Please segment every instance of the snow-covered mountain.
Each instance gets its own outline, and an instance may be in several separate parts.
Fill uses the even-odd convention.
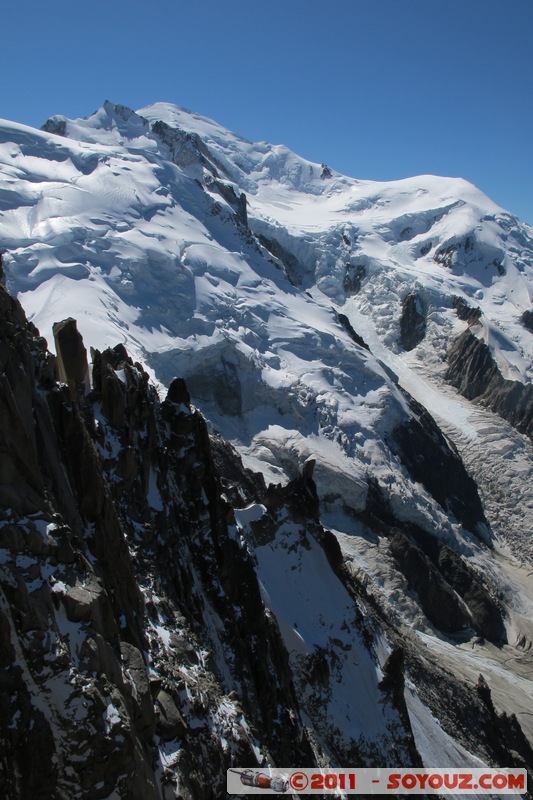
[[[533,705],[530,689],[533,593],[528,577],[531,562],[533,433],[533,231],[463,180],[425,176],[389,183],[358,181],[302,159],[283,146],[249,142],[196,114],[160,102],[137,112],[108,103],[83,121],[54,116],[39,131],[9,122],[0,123],[0,243],[6,287],[19,298],[29,318],[51,345],[53,323],[71,316],[94,353],[95,377],[70,388],[83,411],[115,500],[149,622],[128,639],[140,654],[142,637],[159,630],[165,657],[145,641],[145,667],[168,682],[185,681],[185,695],[197,679],[167,644],[181,617],[207,644],[196,662],[206,684],[215,680],[220,713],[202,722],[218,738],[221,769],[244,755],[237,743],[248,725],[257,763],[284,760],[279,727],[264,728],[267,699],[256,717],[243,705],[241,724],[232,702],[244,703],[261,655],[240,675],[236,667],[243,650],[228,644],[237,635],[209,593],[229,598],[247,619],[246,593],[277,632],[269,668],[302,745],[290,755],[338,765],[350,758],[375,766],[532,763]],[[180,489],[161,453],[175,446],[181,459],[186,435],[209,461],[203,435],[184,421],[176,441],[168,440],[154,394],[149,403],[154,420],[149,426],[132,399],[130,412],[114,410],[119,397],[143,396],[136,362],[148,371],[162,397],[175,376],[185,380],[180,414],[192,415],[187,397],[207,417],[217,474],[209,488],[188,476]],[[160,604],[157,586],[173,579],[150,572],[140,551],[149,547],[138,525],[156,526],[177,512],[179,490],[188,498],[185,572],[198,556],[193,541],[198,530],[230,577],[219,586],[207,563],[191,581],[201,599],[190,612],[187,590]],[[195,718],[182,691],[180,712],[191,725],[167,764],[161,747],[158,756],[180,783],[194,740]],[[230,548],[238,541],[251,589],[232,589],[237,570],[227,566]],[[91,515],[78,508],[74,530],[90,544]],[[189,515],[204,496],[210,524]],[[62,492],[54,483],[52,507],[63,517]],[[134,487],[145,498],[134,512],[126,499]],[[70,655],[79,676],[85,674],[77,650]],[[179,466],[184,475],[197,469],[192,459]],[[364,695],[366,702],[355,709],[349,698]],[[78,486],[76,504],[83,506],[83,488]],[[30,511],[21,504],[17,523]],[[131,473],[135,457],[144,465]],[[156,747],[148,736],[141,747]]]

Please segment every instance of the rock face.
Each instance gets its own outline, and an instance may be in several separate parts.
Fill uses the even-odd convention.
[[[343,327],[347,332],[355,343],[369,351],[368,344],[364,340],[354,329],[346,315],[339,313],[338,316],[339,321]]]
[[[482,538],[486,538],[487,524],[475,482],[466,471],[462,461],[454,446],[447,440],[431,416],[421,405],[405,392],[405,397],[414,414],[408,421],[402,423],[395,429],[393,446],[412,476],[423,484],[442,507],[450,510],[465,527]]]
[[[495,599],[491,597],[479,578],[466,563],[440,541],[411,525],[407,527],[407,531],[396,528],[390,530],[390,549],[408,583],[410,589],[416,592],[421,606],[428,619],[440,630],[446,633],[466,632],[473,628],[479,635],[497,643],[505,637],[505,631],[501,608]]]
[[[404,300],[402,306],[402,313],[400,321],[400,342],[403,348],[408,351],[413,349],[424,339],[426,331],[426,315],[422,300],[419,294],[415,292],[408,295]]]
[[[533,386],[515,381],[506,380],[500,372],[487,345],[476,337],[470,330],[467,330],[453,342],[448,354],[448,362],[447,379],[467,398],[478,402],[499,414],[521,432],[533,439]]]
[[[533,333],[533,311],[527,310],[521,315],[521,321],[526,329]]]
[[[212,797],[204,777],[208,761],[222,794],[226,767],[231,763],[255,763],[251,744],[258,738],[270,759],[308,763],[313,757],[295,702],[286,654],[275,624],[265,614],[249,555],[231,537],[226,520],[229,508],[222,498],[204,421],[190,406],[185,385],[176,380],[162,406],[141,367],[132,363],[122,347],[94,354],[93,391],[73,404],[70,389],[55,382],[57,364],[17,304],[0,289],[0,356],[2,375],[0,526],[2,540],[1,611],[3,680],[0,689],[2,724],[2,796],[13,798],[74,796],[82,798],[108,797],[115,790],[123,798],[177,797],[177,775],[183,770],[179,797]],[[69,385],[82,377],[84,358],[72,321],[58,328],[63,372]],[[206,620],[218,620],[206,639]],[[244,686],[238,699],[227,692]]]
[[[428,558],[400,531],[396,531],[390,543],[391,552],[399,564],[407,579],[409,588],[416,591],[422,608],[429,620],[440,630],[446,633],[452,633],[465,630],[469,627],[470,619],[459,599]]]
[[[147,768],[144,738],[136,727],[136,711],[129,679],[121,664],[121,640],[143,659],[146,639],[141,621],[144,603],[133,572],[123,531],[92,442],[76,404],[72,403],[68,388],[55,383],[55,363],[34,328],[26,322],[19,305],[0,290],[1,363],[3,382],[2,401],[8,404],[1,418],[2,478],[0,523],[2,540],[1,609],[4,673],[11,677],[1,685],[3,771],[0,784],[4,797],[54,796],[105,797],[117,785],[129,797],[158,797],[153,771]]]
[[[246,195],[243,193],[237,194],[231,185],[215,179],[207,182],[211,189],[215,187],[229,205],[233,208],[237,222],[245,228],[248,226],[247,211],[247,206]]]
[[[367,274],[365,266],[361,264],[357,265],[351,264],[347,264],[346,266],[343,284],[343,288],[347,295],[356,294],[361,290],[361,285]]]
[[[53,331],[57,355],[57,370],[59,380],[68,384],[73,396],[84,394],[89,382],[88,372],[87,353],[82,338],[77,329],[76,321],[70,318],[59,323],[54,324]]]
[[[281,262],[288,278],[294,286],[301,286],[305,272],[305,268],[294,255],[285,248],[275,239],[269,238],[260,233],[257,238],[260,244],[264,247],[277,259]]]
[[[45,122],[41,128],[41,130],[61,136],[66,136],[66,123],[64,119],[60,118],[56,118],[52,117]]]
[[[453,305],[459,318],[464,321],[467,321],[469,325],[473,324],[481,318],[482,314],[480,307],[473,307],[466,302],[464,298],[458,297],[453,298]]]
[[[211,159],[211,155],[198,135],[188,133],[178,128],[171,127],[161,120],[153,125],[152,130],[159,140],[168,148],[171,161],[181,167],[194,169],[199,163],[206,167],[209,173],[218,178],[218,172]]]

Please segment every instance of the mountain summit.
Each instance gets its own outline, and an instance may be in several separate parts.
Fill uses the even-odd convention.
[[[43,780],[54,796],[147,798],[223,796],[225,768],[250,765],[533,766],[530,691],[533,594],[526,577],[531,564],[533,433],[533,231],[463,180],[425,176],[388,183],[358,181],[301,158],[283,146],[249,142],[197,114],[161,102],[136,112],[109,102],[87,119],[50,118],[41,130],[0,122],[0,248],[6,289],[18,297],[30,321],[2,288],[3,451],[5,464],[0,485],[6,640],[4,662],[15,670],[16,694],[4,689],[5,792],[24,798]],[[21,755],[36,744],[51,756],[31,785],[24,782]],[[99,758],[110,760],[107,769],[86,766]],[[37,331],[58,350],[55,360]]]

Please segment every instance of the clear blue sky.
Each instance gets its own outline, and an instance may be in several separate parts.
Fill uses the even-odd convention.
[[[247,138],[286,144],[300,154],[358,178],[386,180],[427,173],[465,177],[525,221],[533,223],[533,0],[498,0],[160,0],[154,3],[127,0],[3,0],[0,87],[0,116],[39,127],[54,112],[73,117],[89,115],[107,99],[136,108],[164,99],[211,117]]]

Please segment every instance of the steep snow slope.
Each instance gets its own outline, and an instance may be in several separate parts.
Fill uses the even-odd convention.
[[[533,260],[533,232],[464,181],[426,176],[385,184],[351,179],[300,158],[282,146],[248,142],[203,117],[162,103],[137,112],[107,103],[87,120],[50,119],[42,132],[8,122],[0,124],[0,242],[8,286],[18,294],[30,316],[50,341],[52,322],[73,315],[88,345],[102,349],[121,341],[165,385],[176,375],[185,377],[195,403],[238,448],[246,464],[277,483],[296,477],[305,461],[316,459],[315,475],[323,519],[338,536],[353,572],[363,576],[376,603],[401,626],[422,630],[438,651],[440,636],[483,630],[470,595],[443,572],[444,546],[486,579],[491,599],[483,598],[489,617],[499,605],[506,645],[481,654],[478,668],[514,678],[514,642],[531,642],[523,586],[505,558],[497,567],[486,543],[502,543],[526,557],[533,520],[533,497],[525,479],[532,462],[531,442],[489,411],[481,411],[447,384],[446,353],[464,330],[488,347],[502,381],[515,382],[525,412],[515,422],[524,431],[531,417],[527,396],[531,383]],[[390,550],[399,526],[417,547],[419,560],[439,584],[451,619],[437,619],[399,551]],[[272,556],[266,546],[257,547],[257,568],[274,611],[279,603],[269,586]],[[487,525],[474,483],[424,408],[428,409],[461,452],[486,504]],[[524,696],[503,691],[497,695],[502,711],[523,708]],[[494,500],[492,473],[504,460],[506,466],[501,501]],[[450,643],[446,658],[458,675],[463,670],[461,649]],[[504,414],[511,403],[493,388],[484,399]],[[297,659],[298,643],[292,634],[284,641]],[[417,709],[417,719],[434,724]]]
[[[122,340],[136,357],[147,361],[165,384],[176,374],[185,376],[194,397],[223,432],[241,443],[250,463],[276,479],[296,474],[299,464],[318,449],[320,455],[317,475],[321,495],[344,496],[355,510],[364,507],[367,471],[398,481],[400,504],[413,508],[413,490],[399,461],[382,442],[382,437],[408,416],[406,401],[373,357],[353,342],[323,294],[318,302],[295,288],[272,260],[265,257],[249,231],[220,194],[219,179],[213,178],[205,156],[194,140],[187,139],[174,156],[183,169],[167,160],[169,145],[159,142],[142,118],[108,104],[87,121],[73,122],[72,140],[14,127],[11,141],[1,149],[13,173],[18,192],[3,213],[3,247],[10,252],[7,261],[8,284],[19,291],[33,321],[50,337],[50,323],[68,311],[77,318],[85,340],[100,348]],[[444,515],[434,509],[419,512],[432,524],[435,513],[450,536],[454,534]],[[284,151],[275,162],[300,161]],[[186,144],[196,150],[182,158]],[[37,168],[34,153],[44,152]],[[196,175],[205,173],[204,187]]]
[[[532,335],[518,322],[523,312],[530,311],[533,294],[532,231],[465,180],[425,176],[387,183],[359,181],[333,173],[324,165],[310,164],[283,147],[242,141],[210,121],[166,104],[157,104],[138,112],[153,121],[158,119],[200,135],[215,155],[226,176],[247,194],[253,231],[269,233],[299,259],[303,268],[302,281],[316,285],[329,297],[342,302],[346,294],[346,279],[352,268],[363,268],[374,279],[366,282],[365,311],[373,307],[378,329],[387,327],[388,342],[394,347],[399,314],[393,314],[394,325],[389,326],[377,304],[400,302],[413,286],[424,290],[426,303],[449,307],[451,298],[460,297],[479,306],[485,316],[482,335],[513,377],[522,380],[531,375]]]

